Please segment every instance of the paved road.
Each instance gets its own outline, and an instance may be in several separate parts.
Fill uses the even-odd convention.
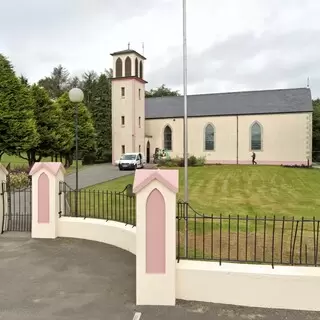
[[[82,240],[71,239],[39,240],[30,239],[27,235],[12,232],[0,237],[0,319],[9,320],[107,320],[132,320],[135,312],[142,312],[141,320],[231,320],[311,320],[320,319],[320,313],[296,312],[268,310],[179,301],[177,307],[140,307],[135,305],[135,257],[131,254],[117,248],[99,243]]]
[[[134,171],[120,171],[117,167],[110,164],[102,164],[98,165],[94,165],[86,167],[79,171],[79,188],[83,188],[110,180],[112,180],[126,175],[133,174]],[[76,182],[76,177],[75,172],[65,177],[66,182],[71,188],[75,188]]]

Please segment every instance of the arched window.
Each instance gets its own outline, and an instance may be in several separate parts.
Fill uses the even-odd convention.
[[[126,77],[131,76],[132,72],[132,68],[131,59],[130,57],[127,57],[125,61],[125,75]]]
[[[256,122],[252,124],[251,129],[250,136],[251,134],[251,150],[261,150],[262,148],[262,129],[261,125],[257,122]]]
[[[172,149],[172,131],[170,127],[168,126],[166,126],[164,130],[164,149],[171,151]]]
[[[116,61],[116,77],[122,77],[123,75],[123,68],[122,59],[119,57]]]
[[[135,60],[135,76],[138,77],[139,75],[138,76],[139,72],[139,65],[137,57]]]
[[[214,129],[213,125],[209,124],[205,127],[205,151],[213,151],[214,149]]]
[[[140,78],[143,79],[143,64],[141,60],[140,63]]]

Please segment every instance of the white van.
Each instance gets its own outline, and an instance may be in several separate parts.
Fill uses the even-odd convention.
[[[119,161],[118,168],[119,166],[119,170],[133,170],[141,168],[143,168],[146,163],[146,160],[142,153],[125,153],[121,158]]]

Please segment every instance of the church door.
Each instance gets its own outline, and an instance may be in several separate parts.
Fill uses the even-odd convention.
[[[147,145],[147,146],[146,150],[147,148],[146,153],[146,162],[149,163],[150,163],[150,143],[148,140]]]

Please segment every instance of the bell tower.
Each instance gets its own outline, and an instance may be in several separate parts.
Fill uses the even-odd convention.
[[[113,165],[117,159],[118,161],[123,153],[132,152],[140,152],[145,154],[145,84],[147,83],[144,79],[144,62],[146,58],[134,50],[130,50],[129,45],[127,50],[120,51],[112,53],[113,61],[112,94],[112,157]]]

